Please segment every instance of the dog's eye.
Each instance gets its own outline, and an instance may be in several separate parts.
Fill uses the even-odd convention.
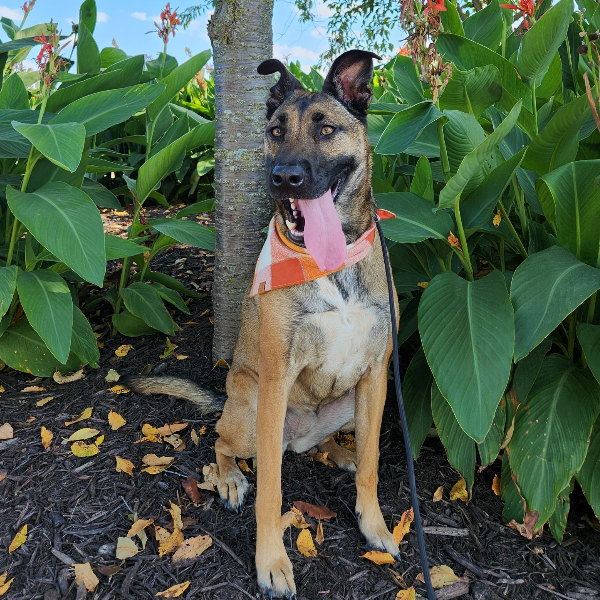
[[[271,129],[271,135],[274,137],[281,137],[282,133],[280,128],[279,127],[275,127]]]
[[[321,134],[325,136],[329,136],[330,135],[335,131],[334,127],[330,126],[323,126],[321,130]]]

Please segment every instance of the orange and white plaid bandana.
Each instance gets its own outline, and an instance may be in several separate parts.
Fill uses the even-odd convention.
[[[270,223],[266,240],[257,263],[252,287],[250,293],[250,297],[270,291],[312,281],[348,267],[358,262],[368,254],[372,247],[374,241],[376,228],[375,221],[354,243],[346,245],[346,258],[340,267],[332,271],[321,271],[314,260],[306,249],[292,243],[279,229],[274,216]],[[377,212],[379,220],[396,218],[394,214],[380,208]]]

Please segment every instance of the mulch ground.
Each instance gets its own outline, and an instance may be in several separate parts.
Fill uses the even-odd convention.
[[[14,428],[14,439],[0,442],[0,571],[15,579],[5,598],[24,600],[93,599],[147,599],[179,582],[193,582],[182,598],[237,600],[260,597],[255,584],[254,552],[255,532],[253,491],[240,515],[224,510],[215,492],[203,491],[200,502],[194,506],[182,488],[182,481],[190,475],[202,482],[202,467],[214,461],[215,425],[218,415],[202,419],[189,404],[175,399],[111,393],[105,378],[110,368],[122,375],[141,371],[184,376],[208,386],[223,388],[227,369],[213,367],[211,356],[212,330],[210,297],[190,301],[191,315],[174,314],[181,329],[171,340],[188,359],[160,358],[165,346],[164,336],[134,338],[110,337],[105,318],[110,313],[101,311],[94,321],[103,343],[99,370],[87,369],[82,380],[60,386],[50,378],[39,380],[6,368],[0,372],[4,393],[0,394],[0,423],[9,422]],[[447,462],[440,440],[429,438],[415,466],[424,525],[460,535],[426,535],[430,565],[448,565],[469,582],[453,589],[463,597],[478,600],[498,598],[562,598],[600,600],[600,535],[582,517],[593,518],[579,490],[575,490],[564,542],[558,545],[548,533],[530,542],[502,523],[502,502],[490,489],[495,474],[501,473],[498,461],[477,476],[471,502],[449,501],[449,490],[459,477]],[[315,558],[304,558],[296,548],[297,529],[289,528],[283,538],[293,564],[299,600],[393,600],[399,590],[414,584],[423,592],[423,587],[415,578],[421,570],[414,528],[401,544],[402,562],[379,567],[360,557],[366,551],[354,517],[355,491],[353,475],[289,452],[283,462],[283,512],[298,500],[329,507],[338,516],[323,525],[325,540]],[[145,550],[123,562],[115,559],[116,538],[128,534],[131,512],[167,528],[170,522],[169,501],[179,505],[186,520],[185,538],[209,533],[214,544],[189,566],[174,566],[169,556],[160,557],[151,526]],[[382,428],[379,493],[383,514],[391,528],[410,505],[405,454],[391,386]],[[178,277],[192,290],[210,290],[213,258],[192,248],[177,247],[158,258],[154,268]],[[156,426],[183,420],[191,424],[180,433],[187,447],[176,453],[170,445],[139,441],[143,423]],[[94,427],[106,435],[98,456],[77,459],[62,441],[80,427]],[[71,563],[90,563],[101,581],[93,594],[77,588]],[[174,465],[156,476],[140,472],[143,454],[176,456]],[[10,541],[25,523],[28,527],[27,542],[9,555]],[[136,466],[133,476],[115,471],[115,455],[131,460]],[[128,423],[115,432],[108,427],[107,414],[112,410],[121,414]],[[91,418],[71,426],[64,424],[89,407],[94,407]],[[42,446],[39,431],[43,425],[55,435],[47,451]],[[114,233],[122,232],[126,218],[108,219]],[[126,357],[115,357],[115,349],[124,343],[134,346]],[[197,446],[192,443],[191,430],[199,432],[206,426]],[[443,485],[443,500],[432,502],[433,492]],[[22,392],[31,384],[43,387],[44,392]],[[54,399],[40,408],[35,402],[50,395]],[[255,474],[247,473],[250,483],[255,484]],[[441,597],[453,597],[446,587]]]

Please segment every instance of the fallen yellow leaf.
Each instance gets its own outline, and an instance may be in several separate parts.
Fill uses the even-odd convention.
[[[322,522],[319,522],[317,528],[316,534],[315,536],[315,540],[319,545],[323,545],[324,541],[325,541]]]
[[[0,385],[0,393],[4,393],[6,391],[4,387],[5,386]],[[1,371],[1,367],[0,365],[0,369]],[[5,574],[6,576],[6,573]]]
[[[137,554],[139,550],[135,542],[131,538],[125,537],[119,537],[117,543],[116,551],[115,555],[117,559],[122,560],[129,558]]]
[[[200,429],[198,434],[202,436],[206,434],[207,429],[206,425],[203,425]]]
[[[170,532],[166,529],[159,526],[155,526],[154,528],[155,532],[155,537],[157,541],[161,544],[165,542],[170,536]]]
[[[125,357],[132,348],[132,346],[130,345],[120,345],[115,351],[115,355],[119,357]]]
[[[0,426],[0,440],[6,440],[13,439],[13,428],[8,422]]]
[[[167,436],[178,432],[188,427],[189,423],[176,422],[172,424],[166,424],[156,429],[156,433],[163,436]],[[143,434],[145,432],[142,430]]]
[[[88,457],[93,456],[101,452],[96,444],[87,444],[83,441],[75,441],[71,446],[71,450],[74,455],[78,457]]]
[[[82,379],[84,376],[83,368],[77,371],[68,375],[62,375],[58,370],[53,374],[53,378],[56,383],[61,384],[65,384],[77,381]]]
[[[55,397],[51,396],[42,399],[36,402],[36,406],[39,407],[41,407],[45,405],[52,400]]]
[[[292,506],[292,509],[285,514],[281,515],[280,522],[280,526],[282,531],[284,531],[293,525],[296,529],[304,529],[309,527],[309,525],[304,518],[303,514],[296,508]]]
[[[170,457],[166,456],[160,457],[155,454],[147,454],[143,456],[142,461],[145,465],[152,466],[170,466],[174,460],[174,457]]]
[[[362,555],[361,554],[361,558],[365,558],[374,563],[379,565],[388,564],[392,564],[396,562],[393,556],[386,552],[373,551],[369,551]]]
[[[117,371],[113,369],[109,369],[109,370],[104,380],[110,383],[114,382],[115,383],[120,379],[120,375]]]
[[[185,443],[177,433],[172,435],[167,435],[163,437],[163,441],[171,445],[175,450],[179,450],[183,445],[185,448]]]
[[[194,445],[198,446],[199,442],[199,437],[195,429],[192,429],[190,433],[191,438]]]
[[[105,436],[104,435],[100,435],[94,442],[96,446],[100,446],[103,442],[105,438]]]
[[[171,355],[178,346],[177,344],[173,344],[167,336],[166,340],[166,344],[165,348],[163,352],[160,356],[159,358],[164,359]]]
[[[74,569],[75,573],[75,581],[78,586],[83,583],[85,587],[88,591],[93,592],[96,588],[99,583],[99,580],[92,570],[90,563],[84,563],[82,564],[73,564]]]
[[[431,582],[434,589],[440,589],[445,586],[448,586],[460,581],[465,581],[466,579],[457,576],[449,566],[445,565],[435,566],[430,569]],[[424,583],[424,577],[422,573],[418,573],[416,579]]]
[[[414,587],[411,586],[409,589],[405,590],[400,590],[397,594],[395,600],[416,600],[416,596],[415,592]]]
[[[8,475],[8,471],[0,471],[0,482],[4,480],[7,476]]]
[[[496,496],[501,496],[501,478],[496,474],[493,481],[492,485],[492,489]]]
[[[18,549],[26,541],[27,537],[27,525],[24,525],[21,529],[16,535],[13,539],[9,547],[9,554]]]
[[[164,465],[166,466],[149,466],[141,469],[142,472],[145,472],[149,474],[158,474],[167,469],[169,465]]]
[[[170,512],[173,522],[174,529],[183,529],[183,525],[181,517],[181,508],[170,501],[170,508],[167,510]]]
[[[22,391],[22,393],[37,392],[45,391],[45,389],[44,387],[36,386],[29,386],[20,391]]]
[[[238,463],[238,465],[241,471],[247,472],[249,473],[253,473],[253,472],[250,468],[245,460],[239,460]]]
[[[95,436],[99,433],[99,430],[91,428],[82,428],[71,435],[68,439],[68,441],[74,441],[85,440]]]
[[[53,436],[52,432],[48,430],[45,426],[41,426],[41,439],[43,447],[46,449],[50,447],[53,437]]]
[[[468,497],[468,493],[466,487],[466,482],[464,478],[462,478],[455,483],[450,492],[450,500],[461,500],[467,503]]]
[[[158,428],[152,426],[152,425],[145,423],[142,427],[142,434],[146,436],[155,435],[159,435],[159,431]]]
[[[229,369],[230,369],[230,366],[228,362],[222,358],[218,360],[213,367],[213,371],[216,367],[225,367]]]
[[[4,572],[0,577],[0,597],[4,596],[10,587],[12,583],[14,580],[14,578],[11,578],[11,579],[7,581],[8,572]]]
[[[299,551],[303,556],[308,557],[313,557],[317,555],[317,552],[310,531],[307,529],[302,529],[299,534],[297,540],[296,544]]]
[[[190,581],[186,581],[186,582],[175,585],[162,592],[157,592],[156,596],[170,599],[179,597],[187,590],[191,583]]]
[[[184,355],[175,353],[173,353],[173,355],[176,359],[180,361],[188,359],[189,357],[188,355]]]
[[[154,522],[154,519],[137,519],[131,527],[127,534],[128,539],[133,537],[133,536],[137,535],[148,526]]]
[[[33,422],[33,421],[37,420],[36,417],[32,416],[28,417],[28,418],[26,422],[29,423]]]
[[[433,495],[433,502],[440,502],[443,496],[443,486],[439,486],[436,490]]]
[[[183,532],[179,529],[175,529],[173,532],[164,542],[160,543],[158,551],[160,557],[161,556],[172,553],[183,543],[184,539]]]
[[[93,411],[93,407],[88,407],[75,419],[74,420],[65,422],[65,426],[68,426],[80,421],[87,419],[91,417]]]
[[[200,556],[207,549],[212,546],[212,538],[208,535],[200,535],[202,536],[197,536],[184,541],[176,551],[172,558],[173,565],[179,563],[194,559]]]
[[[410,529],[410,526],[414,519],[414,512],[412,507],[404,512],[399,523],[396,526],[393,531],[393,536],[395,541],[398,546]]]
[[[135,467],[133,463],[130,460],[121,458],[120,456],[116,456],[116,472],[123,472],[130,475],[133,475],[133,470]]]
[[[117,430],[121,427],[126,424],[126,420],[118,413],[111,410],[108,415],[108,421],[110,425],[112,430]]]
[[[111,392],[117,394],[122,394],[129,393],[130,391],[131,390],[119,384],[118,384],[108,389]]]

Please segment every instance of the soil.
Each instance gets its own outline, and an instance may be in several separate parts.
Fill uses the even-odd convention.
[[[85,369],[85,379],[60,385],[51,378],[40,379],[5,368],[0,372],[0,423],[9,422],[14,428],[14,439],[0,442],[0,572],[15,578],[4,598],[15,600],[149,599],[177,583],[192,581],[182,598],[237,600],[259,597],[255,580],[254,555],[255,531],[253,491],[240,515],[224,509],[215,492],[201,490],[201,501],[194,505],[181,486],[188,476],[203,482],[202,467],[214,461],[215,424],[219,415],[202,418],[185,402],[162,396],[142,397],[133,393],[116,394],[108,389],[115,385],[104,380],[110,368],[122,375],[144,371],[188,377],[208,387],[223,389],[227,368],[215,367],[211,358],[212,329],[210,296],[189,302],[190,315],[173,314],[181,329],[171,340],[182,361],[173,354],[163,359],[165,336],[130,338],[109,335],[107,306],[92,320],[102,345],[99,370]],[[492,492],[493,475],[500,474],[499,460],[477,476],[471,502],[449,501],[449,491],[460,477],[449,465],[439,439],[428,438],[415,465],[423,524],[462,536],[427,534],[426,541],[430,565],[449,565],[464,581],[442,591],[441,598],[564,598],[600,600],[600,533],[589,526],[593,516],[580,491],[576,488],[563,544],[559,544],[547,533],[530,542],[502,523],[502,500]],[[322,525],[325,539],[314,559],[302,556],[295,545],[299,530],[290,527],[284,534],[285,545],[293,564],[299,600],[393,600],[401,589],[414,585],[423,594],[425,589],[415,578],[422,571],[413,527],[401,545],[402,562],[378,567],[360,556],[366,552],[354,515],[355,491],[353,475],[316,461],[309,455],[285,454],[282,471],[284,512],[297,500],[328,507],[338,515]],[[169,501],[179,505],[186,523],[185,538],[209,534],[214,542],[197,560],[184,566],[173,566],[171,556],[160,556],[151,525],[144,551],[122,562],[114,558],[117,538],[128,533],[131,513],[166,528],[170,525]],[[379,497],[383,515],[391,528],[410,506],[405,453],[391,384],[379,442],[381,448]],[[177,277],[190,289],[202,292],[210,289],[213,257],[190,247],[178,246],[160,256],[152,267]],[[96,428],[106,436],[96,457],[76,458],[62,441],[80,427]],[[139,442],[143,423],[159,426],[177,421],[190,423],[180,434],[187,447],[177,452],[167,443]],[[89,562],[101,581],[93,593],[76,585],[72,564]],[[177,457],[172,466],[157,475],[141,472],[143,455],[150,453]],[[107,227],[117,234],[125,229],[126,214],[106,215]],[[133,476],[115,470],[115,455],[131,460],[136,466]],[[25,523],[28,527],[27,542],[9,554],[7,548]],[[114,432],[108,427],[107,414],[112,410],[122,415],[128,423]],[[45,451],[39,438],[42,425],[55,435],[51,446]],[[88,407],[93,407],[93,416],[74,425],[64,425]],[[125,357],[117,357],[114,351],[124,343],[133,347]],[[434,503],[431,497],[443,485],[443,499]],[[31,385],[43,387],[44,392],[24,392]],[[53,399],[40,408],[35,403],[50,395]],[[200,435],[197,447],[192,441],[192,429]],[[245,473],[252,484],[256,483],[255,473]],[[308,518],[314,535],[318,523]]]

